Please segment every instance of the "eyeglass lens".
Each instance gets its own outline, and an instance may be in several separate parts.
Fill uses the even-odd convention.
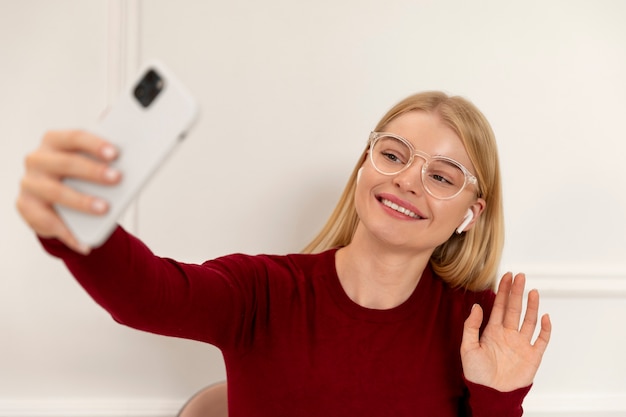
[[[425,188],[429,193],[436,197],[443,198],[449,198],[458,194],[465,184],[465,174],[461,168],[448,160],[433,157],[429,160],[424,162],[425,164],[422,169],[422,181]],[[412,150],[403,142],[396,138],[388,136],[381,136],[376,139],[371,150],[371,159],[375,168],[384,174],[392,175],[400,172],[406,168],[412,161]],[[420,158],[425,158],[418,155],[416,156]]]

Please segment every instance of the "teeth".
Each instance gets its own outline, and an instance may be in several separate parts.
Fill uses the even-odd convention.
[[[386,206],[396,211],[415,219],[420,219],[420,216],[410,210],[400,206],[390,201],[385,199],[381,199],[381,202]]]

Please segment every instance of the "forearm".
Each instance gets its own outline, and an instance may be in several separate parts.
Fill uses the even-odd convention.
[[[198,330],[206,328],[206,321],[203,327],[198,320],[206,319],[204,312],[197,310],[198,303],[193,300],[200,294],[191,294],[193,275],[200,275],[202,267],[198,265],[187,265],[156,256],[139,240],[119,227],[103,246],[95,249],[88,255],[84,256],[71,250],[56,239],[41,239],[43,246],[49,253],[62,259],[64,263],[80,284],[99,305],[109,312],[116,321],[131,327],[150,332],[207,341],[207,335]]]

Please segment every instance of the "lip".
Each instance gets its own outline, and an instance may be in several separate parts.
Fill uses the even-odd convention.
[[[420,220],[426,218],[422,212],[409,202],[398,197],[392,194],[382,193],[375,196],[376,199],[381,205],[384,210],[398,218],[409,220]],[[382,201],[383,199],[391,202],[399,206],[416,214],[420,218],[414,218],[407,215],[399,212],[383,204]]]

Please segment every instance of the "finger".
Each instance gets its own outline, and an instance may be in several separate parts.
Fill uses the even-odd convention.
[[[78,241],[75,237],[66,226],[62,223],[58,233],[58,239],[62,242],[68,247],[76,252],[80,253],[84,255],[88,255],[91,251],[90,247]]]
[[[504,316],[508,298],[512,282],[512,272],[507,272],[502,278],[499,284],[492,310],[489,320],[489,324],[501,325],[503,321]]]
[[[534,345],[537,350],[543,355],[549,343],[551,335],[552,327],[551,321],[549,315],[545,313],[541,320],[541,329],[536,341]]]
[[[59,178],[71,177],[104,184],[112,184],[116,183],[120,180],[121,176],[120,172],[110,167],[105,163],[78,153],[71,153],[47,150],[41,150],[31,153],[26,157],[25,162],[26,172],[35,173],[52,176]]]
[[[56,213],[49,205],[44,204],[39,200],[31,197],[23,192],[18,198],[16,205],[18,210],[26,222],[35,232],[38,235],[45,238],[57,238],[72,249],[80,253],[87,254],[90,250],[87,246],[83,245],[75,238]]]
[[[99,198],[81,193],[59,181],[40,175],[25,175],[22,180],[21,185],[22,192],[34,199],[38,199],[43,203],[51,206],[57,204],[61,205],[83,212],[97,214],[104,214],[108,209],[108,204],[103,200]],[[26,199],[27,203],[31,200]]]
[[[504,328],[518,330],[520,327],[520,320],[522,312],[525,283],[525,275],[521,273],[516,275],[511,287],[507,302],[503,323]]]
[[[480,329],[483,319],[483,311],[480,305],[476,304],[472,308],[470,314],[466,320],[464,324],[464,332],[463,330],[461,349],[463,351],[471,350],[479,345],[479,337]]]
[[[528,300],[527,305],[526,312],[524,316],[524,320],[521,327],[520,332],[529,342],[532,338],[536,328],[538,316],[539,304],[539,294],[537,290],[531,290],[528,295]]]
[[[55,131],[50,131],[45,134],[42,140],[42,147],[62,151],[83,152],[93,157],[107,161],[114,160],[118,155],[118,151],[114,145],[106,140],[94,134],[84,130],[59,130]]]

